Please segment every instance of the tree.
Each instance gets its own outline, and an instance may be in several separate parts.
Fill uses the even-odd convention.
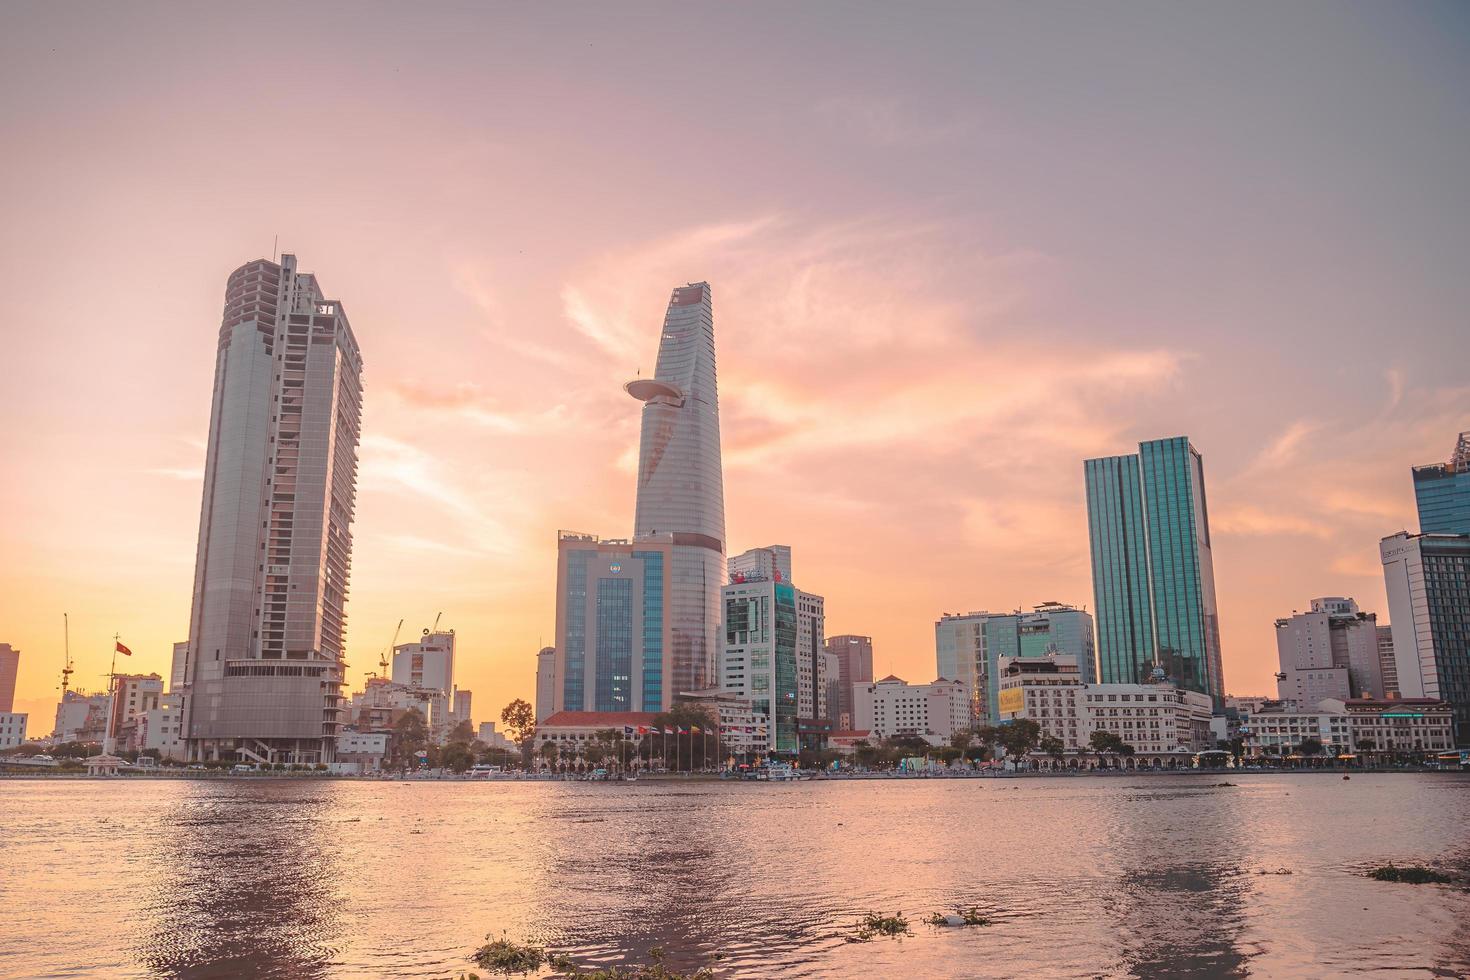
[[[1303,740],[1298,747],[1298,751],[1301,755],[1310,757],[1322,754],[1324,750],[1324,746],[1320,739],[1314,737],[1310,737]]]
[[[510,738],[521,746],[523,758],[529,760],[532,742],[536,732],[535,712],[531,705],[523,699],[517,698],[510,702],[502,711],[500,719]]]
[[[456,773],[465,773],[474,763],[474,756],[467,743],[463,742],[452,742],[445,746],[440,754],[440,765],[451,770]]]
[[[1133,751],[1131,746],[1127,746],[1117,733],[1101,729],[1096,729],[1090,734],[1089,743],[1092,750],[1099,755],[1116,754],[1131,755]]]
[[[1058,737],[1047,735],[1040,738],[1038,745],[1040,751],[1052,758],[1054,762],[1059,764],[1063,760],[1065,752],[1065,743]]]
[[[1019,761],[1038,745],[1041,735],[1040,725],[1035,719],[1020,718],[1000,726],[999,739],[1009,755],[1013,756]]]
[[[673,755],[672,759],[665,759],[665,768],[672,764],[681,770],[703,768],[707,762],[706,753],[712,760],[717,754],[715,732],[715,723],[705,705],[696,703],[679,703],[655,716],[652,726],[663,729],[682,730],[689,734],[668,736],[669,745],[668,749]],[[646,736],[645,745],[651,737],[661,752],[664,747],[665,736]],[[698,734],[693,733],[694,728],[700,729]]]
[[[397,719],[389,739],[389,755],[391,764],[399,768],[405,768],[411,765],[417,765],[417,753],[428,748],[428,734],[423,715],[415,708],[410,708]]]
[[[961,730],[956,732],[951,736],[950,745],[962,754],[969,748],[974,740],[974,736],[972,732],[968,730]]]
[[[555,768],[559,759],[560,751],[559,745],[555,742],[551,741],[546,741],[541,744],[538,749],[538,753],[548,768]]]
[[[474,733],[470,721],[466,720],[460,722],[453,727],[449,733],[447,739],[447,743],[462,743],[467,745],[474,740]]]

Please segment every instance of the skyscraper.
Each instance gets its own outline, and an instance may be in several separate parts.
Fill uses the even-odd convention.
[[[1354,599],[1343,597],[1312,598],[1309,612],[1301,612],[1275,621],[1280,671],[1277,675],[1279,699],[1296,701],[1304,709],[1309,709],[1325,698],[1385,698],[1386,691],[1379,651],[1379,633],[1375,614],[1361,612]]]
[[[1081,683],[1096,683],[1094,622],[1085,610],[1050,601],[1034,607],[1031,612],[945,614],[935,624],[937,677],[963,682],[970,696],[972,722],[997,725],[1001,717],[998,704],[1001,658],[1043,658],[1054,653],[1073,657]]]
[[[1217,711],[1223,708],[1224,687],[1210,533],[1201,455],[1184,436],[1140,443],[1140,453],[1088,460],[1084,463],[1101,674],[1103,683],[1142,683],[1149,680],[1157,663],[1179,687],[1211,695]]]
[[[1412,471],[1420,523],[1421,534],[1470,534],[1470,430],[1459,434],[1455,448],[1448,462],[1414,467]]]
[[[1391,623],[1397,685],[1403,698],[1440,698],[1452,704],[1457,745],[1470,745],[1470,587],[1470,534],[1409,534],[1403,532],[1381,539],[1380,546]]]
[[[553,706],[555,699],[555,647],[543,647],[537,654],[535,717],[538,724],[553,713]]]
[[[709,284],[701,282],[674,289],[665,317],[654,377],[628,381],[624,390],[643,403],[634,537],[672,534],[673,555],[667,613],[672,633],[672,674],[669,695],[711,687],[715,679],[719,648],[720,594],[726,575],[724,556],[725,528],[712,303]]]
[[[308,763],[330,761],[337,732],[345,652],[344,643],[361,408],[361,354],[341,303],[327,298],[312,275],[298,272],[295,255],[283,255],[279,263],[258,259],[239,268],[228,279],[223,320],[219,333],[190,624],[184,728],[189,758]]]

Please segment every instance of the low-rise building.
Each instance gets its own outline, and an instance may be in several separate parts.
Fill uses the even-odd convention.
[[[851,754],[864,745],[871,745],[874,741],[871,732],[864,730],[839,730],[828,734],[828,747],[846,755]]]
[[[746,758],[770,751],[770,728],[768,716],[757,711],[751,699],[725,689],[711,689],[681,694],[681,700],[705,706],[707,712],[718,711],[722,755],[728,757]]]
[[[341,764],[357,765],[359,772],[369,772],[381,770],[385,765],[389,750],[390,732],[360,732],[352,730],[344,730],[338,733],[335,761]]]
[[[182,715],[182,693],[171,693],[160,695],[157,700],[137,721],[137,740],[142,750],[157,751],[160,759],[170,759],[181,762],[186,760]]]
[[[107,727],[109,697],[106,692],[88,694],[82,691],[70,690],[65,692],[57,708],[54,729],[56,739],[60,742],[82,741],[87,742],[101,742]]]
[[[5,712],[0,714],[0,749],[10,748],[21,745],[26,741],[28,716],[26,713]]]
[[[1446,751],[1455,746],[1454,707],[1449,702],[1434,698],[1400,698],[1396,699],[1349,699],[1336,710],[1344,711],[1349,721],[1351,744],[1359,753],[1424,753]]]
[[[1042,735],[1061,739],[1066,753],[1090,754],[1093,732],[1110,731],[1131,747],[1141,763],[1158,764],[1212,748],[1215,740],[1211,731],[1212,701],[1208,695],[1181,689],[1165,681],[1147,684],[1084,684],[1074,657],[1049,654],[1041,658],[1003,658],[1000,664],[999,706],[1001,723],[1027,718],[1037,721]]]
[[[905,735],[922,737],[933,745],[947,744],[953,734],[969,727],[971,715],[971,693],[962,681],[940,678],[929,684],[912,685],[892,674],[878,681],[854,686],[854,729],[869,731],[875,740]]]

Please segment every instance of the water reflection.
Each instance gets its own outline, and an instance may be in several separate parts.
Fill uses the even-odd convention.
[[[292,784],[241,781],[208,785],[209,792],[175,801],[161,823],[165,831],[157,843],[166,871],[157,882],[140,882],[145,894],[145,911],[150,925],[135,954],[154,974],[184,979],[244,976],[305,978],[325,976],[343,929],[333,888],[335,879],[334,852],[324,816],[332,808],[332,784]]]

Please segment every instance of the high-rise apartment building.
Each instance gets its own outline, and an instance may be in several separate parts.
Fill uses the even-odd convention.
[[[456,633],[452,630],[431,632],[426,629],[419,640],[394,646],[391,664],[391,680],[395,683],[414,688],[428,688],[450,697],[454,689],[454,667],[456,647]]]
[[[719,647],[720,594],[725,578],[725,527],[712,302],[709,284],[701,282],[674,289],[666,312],[654,376],[627,382],[624,390],[643,403],[634,538],[671,534],[673,547],[667,617],[671,632],[671,673],[667,687],[668,694],[709,688],[716,676]]]
[[[1470,430],[1459,434],[1455,448],[1447,462],[1413,467],[1412,471],[1421,534],[1470,534]]]
[[[825,618],[823,597],[799,589],[795,590],[797,620],[796,651],[797,717],[801,720],[828,720],[830,708],[827,699],[827,666],[824,647]],[[785,545],[772,545],[746,551],[728,558],[727,569],[730,583],[759,582],[793,583],[792,549]]]
[[[554,712],[555,688],[555,647],[544,647],[537,653],[535,718],[538,723],[548,717]]]
[[[1398,687],[1403,698],[1437,698],[1451,703],[1457,744],[1470,745],[1470,534],[1410,534],[1402,532],[1382,539],[1380,547],[1389,606]]]
[[[12,713],[14,706],[14,695],[17,685],[20,651],[15,649],[8,643],[0,643],[0,713]]]
[[[652,535],[633,541],[562,531],[558,537],[556,639],[553,656],[553,698],[551,714],[562,712],[656,712],[667,710],[681,690],[674,685],[674,649],[669,601],[676,555],[672,534]]]
[[[972,720],[978,724],[996,724],[998,719],[999,671],[1001,658],[1039,658],[1057,654],[1074,658],[1081,683],[1096,683],[1094,624],[1090,613],[1069,605],[1050,602],[1035,606],[1031,612],[945,614],[935,624],[936,650],[936,670],[939,677],[961,681],[970,693]]]
[[[1278,674],[1278,699],[1295,701],[1303,707],[1313,706],[1325,698],[1347,699],[1365,697],[1384,698],[1386,693],[1380,657],[1376,615],[1361,612],[1353,598],[1324,597],[1311,599],[1310,609],[1275,621],[1280,670]]]
[[[853,724],[854,704],[853,699],[854,685],[871,683],[874,677],[873,668],[873,646],[872,637],[859,635],[843,634],[826,638],[826,651],[836,658],[838,670],[836,680],[837,703],[835,707],[829,707],[829,713],[837,727],[850,730]]]
[[[169,691],[174,692],[181,691],[187,684],[188,656],[188,645],[187,641],[173,643],[169,685]]]
[[[1224,686],[1211,544],[1202,457],[1185,436],[1142,442],[1139,453],[1086,460],[1084,464],[1101,678],[1104,683],[1143,683],[1152,679],[1155,663],[1162,667],[1169,679],[1185,689],[1210,695],[1218,711],[1223,708]]]
[[[258,259],[237,269],[228,279],[223,320],[219,333],[188,644],[187,691],[183,723],[189,758],[311,763],[331,760],[339,719],[361,409],[362,356],[341,303],[326,296],[313,275],[298,272],[295,256],[283,255],[279,263]]]

